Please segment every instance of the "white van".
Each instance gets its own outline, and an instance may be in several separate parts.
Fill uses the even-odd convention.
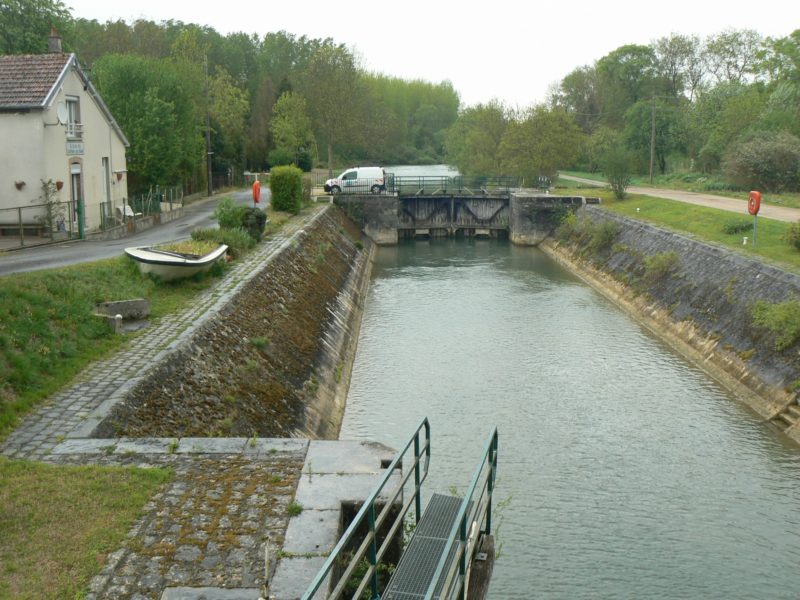
[[[324,187],[325,192],[333,194],[346,193],[352,193],[361,194],[366,193],[379,194],[386,189],[386,177],[383,168],[379,167],[354,167],[346,170],[336,178],[330,179],[325,182]]]

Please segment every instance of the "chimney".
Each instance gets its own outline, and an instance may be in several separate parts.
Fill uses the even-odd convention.
[[[62,47],[61,38],[58,33],[55,27],[51,27],[51,32],[48,39],[48,49],[49,53],[62,53]]]

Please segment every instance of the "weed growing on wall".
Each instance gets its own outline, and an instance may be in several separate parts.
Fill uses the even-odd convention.
[[[753,320],[754,325],[764,328],[776,335],[775,349],[779,351],[785,350],[795,344],[800,338],[800,301],[795,299],[773,304],[762,300],[756,302],[752,310]]]
[[[655,283],[663,279],[676,271],[679,264],[679,259],[678,254],[674,251],[670,251],[651,256],[645,257],[644,261],[645,269],[645,279],[651,283]]]

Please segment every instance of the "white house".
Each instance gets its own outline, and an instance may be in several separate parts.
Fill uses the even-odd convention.
[[[82,214],[84,231],[96,230],[122,207],[127,198],[126,151],[129,143],[116,121],[79,65],[75,55],[62,53],[60,39],[54,35],[50,38],[50,54],[0,56],[0,189],[0,229],[19,224],[21,214],[25,225],[40,223],[44,212],[43,182],[52,180],[57,186],[56,199],[69,204],[62,214],[68,228],[76,232]]]

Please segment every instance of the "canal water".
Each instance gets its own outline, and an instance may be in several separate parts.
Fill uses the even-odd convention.
[[[570,598],[798,598],[800,590],[800,451],[715,383],[620,310],[535,249],[489,240],[451,240],[411,243],[378,251],[364,316],[341,438],[374,440],[401,447],[425,415],[432,424],[432,463],[426,493],[466,488],[492,425],[500,434],[497,498],[508,502],[495,516],[500,550],[490,590],[491,599]]]

